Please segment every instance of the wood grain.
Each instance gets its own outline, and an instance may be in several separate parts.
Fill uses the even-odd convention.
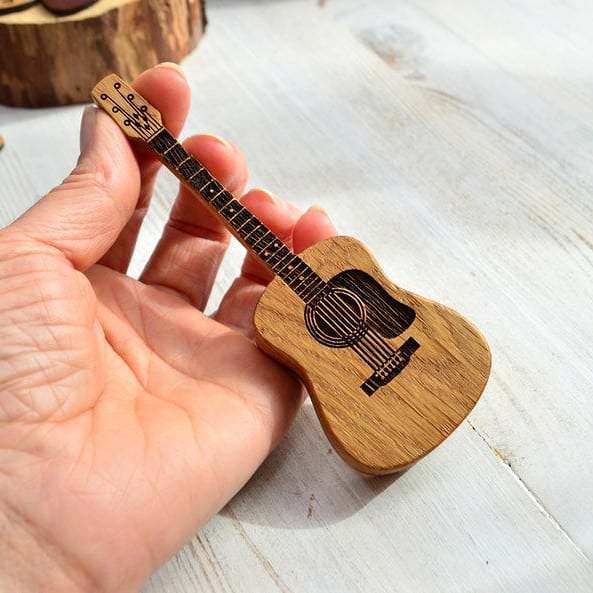
[[[266,265],[275,276],[255,310],[256,342],[261,348],[297,371],[308,387],[326,434],[345,460],[358,469],[372,475],[398,472],[423,457],[450,435],[477,403],[490,373],[490,353],[485,339],[461,316],[443,306],[403,291],[388,281],[369,252],[360,242],[348,237],[336,237],[309,248],[302,257],[294,254],[283,241],[229,193],[204,165],[187,152],[163,125],[160,112],[116,74],[109,74],[92,89],[92,97],[128,137],[150,149],[173,174],[198,197],[262,264]],[[397,337],[400,343],[395,348],[387,341]]]
[[[340,231],[364,239],[395,284],[434,298],[464,313],[484,330],[492,347],[495,371],[477,408],[443,445],[403,474],[368,479],[352,471],[327,443],[311,405],[307,403],[288,436],[240,494],[144,586],[144,593],[279,593],[403,593],[425,591],[440,593],[590,593],[593,576],[593,523],[589,519],[593,488],[593,465],[586,445],[593,439],[592,377],[593,339],[590,309],[593,293],[593,219],[591,213],[593,134],[593,44],[590,33],[591,4],[508,0],[495,6],[486,2],[355,0],[328,1],[322,10],[312,1],[210,0],[211,27],[200,48],[184,65],[193,91],[192,108],[185,134],[207,131],[227,138],[243,149],[250,167],[250,185],[264,185],[303,210],[315,202],[323,203]],[[7,142],[0,156],[0,221],[6,225],[66,175],[78,156],[79,107],[35,111],[0,108],[0,130]],[[160,176],[129,273],[139,274],[161,232],[178,188],[169,174]],[[212,311],[237,274],[245,251],[234,241],[216,282],[208,311]],[[61,146],[48,158],[48,143]]]
[[[372,474],[391,473],[405,468],[431,451],[456,429],[478,401],[490,373],[490,354],[485,340],[474,327],[452,310],[396,287],[386,277],[367,249],[358,241],[349,237],[335,237],[308,249],[300,256],[327,282],[340,272],[352,269],[364,271],[377,280],[398,301],[411,307],[416,313],[415,322],[396,339],[399,345],[412,336],[421,346],[399,374],[369,397],[359,388],[370,373],[369,366],[350,348],[332,348],[321,345],[304,326],[305,304],[279,278],[272,281],[260,300],[254,318],[258,346],[294,369],[305,381],[326,435],[346,461],[361,471]]]
[[[90,91],[98,79],[114,71],[131,80],[144,70],[162,61],[178,62],[197,46],[205,25],[202,0],[100,0],[88,8],[69,16],[57,16],[50,13],[40,3],[23,11],[0,16],[0,42],[3,58],[0,62],[0,103],[15,106],[38,107],[87,102]]]

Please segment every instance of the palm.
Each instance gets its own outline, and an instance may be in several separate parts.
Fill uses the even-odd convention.
[[[212,318],[203,314],[229,235],[186,189],[180,191],[162,236],[139,281],[125,275],[156,173],[156,162],[134,152],[108,117],[92,111],[83,135],[83,152],[73,175],[0,235],[0,522],[7,515],[27,543],[24,555],[31,556],[31,545],[46,563],[43,590],[88,589],[113,593],[133,590],[236,492],[252,474],[289,425],[302,400],[302,387],[294,376],[257,350],[252,338],[252,314],[270,274],[250,257]],[[298,251],[334,233],[332,225],[318,209],[303,215],[260,189],[242,195],[242,202]],[[169,68],[157,68],[145,72],[134,84],[157,105],[174,133],[181,127],[189,102],[189,90],[183,78]],[[234,194],[241,195],[247,174],[244,159],[236,149],[212,137],[195,136],[186,145]],[[0,562],[14,546],[3,549],[0,536]],[[14,582],[23,590],[18,569]]]
[[[24,459],[34,456],[35,462],[21,466],[10,487],[26,503],[28,519],[44,531],[53,531],[60,549],[75,565],[102,582],[134,582],[157,567],[184,542],[196,526],[213,514],[246,480],[269,451],[278,433],[278,411],[269,407],[282,401],[281,424],[287,424],[299,405],[301,386],[290,374],[260,352],[247,336],[204,315],[180,296],[143,284],[103,266],[91,267],[86,277],[58,260],[53,270],[31,275],[21,294],[13,297],[20,302],[34,301],[30,285],[46,295],[29,313],[36,326],[34,354],[17,339],[3,346],[18,353],[18,364],[0,378],[2,384],[11,386],[11,398],[3,397],[6,424],[0,432],[0,442],[20,444],[12,450]],[[11,311],[2,312],[0,326],[9,323]],[[64,392],[75,392],[79,397],[63,400]],[[46,380],[37,386],[40,372]],[[89,540],[90,549],[79,544]]]

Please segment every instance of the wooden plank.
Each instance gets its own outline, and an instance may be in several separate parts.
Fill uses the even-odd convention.
[[[438,47],[424,41],[424,81],[414,78],[412,58],[407,72],[395,69],[348,30],[346,21],[331,26],[332,2],[322,10],[308,2],[244,3],[213,3],[210,32],[199,52],[186,62],[195,93],[188,130],[206,130],[227,136],[243,147],[253,168],[253,179],[304,207],[318,201],[331,212],[341,230],[367,241],[395,282],[459,308],[485,329],[494,347],[495,377],[472,419],[477,431],[467,424],[431,456],[394,481],[387,478],[370,481],[351,472],[330,450],[309,407],[299,418],[289,437],[236,499],[145,586],[145,592],[244,591],[349,591],[528,592],[589,591],[593,574],[588,547],[593,540],[585,513],[591,498],[591,464],[581,451],[591,434],[590,373],[591,331],[588,314],[591,292],[589,254],[572,229],[587,239],[592,236],[587,195],[593,179],[578,151],[591,141],[582,117],[558,93],[558,108],[494,63],[474,48],[412,6],[402,17],[423,40],[438,31]],[[47,113],[0,109],[0,128],[8,143],[0,156],[0,215],[6,223],[64,175],[76,157],[78,107]],[[134,264],[138,271],[158,233],[175,192],[174,180],[162,176]],[[217,287],[218,296],[236,271],[241,250],[234,246]],[[393,3],[383,4],[383,18],[398,19]],[[48,158],[46,145],[61,141],[61,149]],[[564,127],[578,131],[570,152],[570,136]]]
[[[483,591],[587,591],[591,564],[537,506],[528,491],[520,485],[513,473],[494,456],[488,446],[466,425],[430,458],[396,479],[389,477],[370,480],[352,473],[327,446],[315,423],[313,411],[308,404],[288,437],[246,487],[200,536],[208,541],[199,545],[199,562],[192,559],[193,550],[186,548],[145,588],[145,593],[171,593],[181,591],[280,591],[383,592],[424,590],[464,592]],[[213,572],[216,565],[225,577],[216,583],[213,575],[203,589],[194,585],[205,571]],[[192,562],[195,572],[186,568]]]
[[[474,3],[454,19],[449,18],[445,3],[413,3],[398,6],[397,15],[386,20],[392,2],[352,3],[331,15],[382,58],[396,54],[399,60],[389,64],[393,77],[406,79],[419,88],[448,97],[467,112],[467,118],[478,118],[491,142],[486,159],[477,164],[479,174],[470,178],[477,196],[486,196],[491,202],[480,207],[489,228],[482,229],[482,274],[492,268],[498,280],[506,283],[497,298],[507,301],[500,309],[499,356],[495,363],[498,396],[486,398],[472,419],[472,423],[591,557],[593,550],[593,527],[582,519],[582,511],[593,497],[593,468],[580,452],[591,435],[590,394],[593,327],[587,318],[591,296],[593,229],[590,198],[593,188],[590,163],[583,156],[593,152],[591,117],[581,120],[572,103],[544,90],[538,94],[517,69],[522,60],[540,60],[535,70],[548,64],[547,54],[532,54],[532,47],[545,43],[558,55],[566,55],[570,63],[583,63],[582,47],[573,48],[573,37],[552,35],[549,31],[568,32],[563,24],[580,22],[572,9],[549,5],[536,11],[529,3],[502,3],[485,42],[479,32],[489,18],[486,4]],[[559,81],[580,101],[580,82],[588,77],[588,65],[574,78],[551,68],[541,83],[553,86]],[[492,42],[492,35],[501,29],[503,21],[511,27],[512,53],[503,41],[500,48]],[[505,150],[509,158],[498,179],[491,179],[496,150]],[[439,182],[455,191],[456,179],[447,180],[443,171]],[[457,190],[467,194],[466,176],[457,183]],[[525,10],[530,6],[531,21],[525,22]],[[509,348],[508,336],[515,338]]]

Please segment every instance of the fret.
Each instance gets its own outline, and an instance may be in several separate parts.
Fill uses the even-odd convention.
[[[245,235],[245,240],[248,245],[252,247],[262,239],[269,231],[262,222],[257,221],[258,224],[255,227],[250,233]]]
[[[288,272],[283,275],[283,279],[287,282],[288,285],[292,287],[292,284],[304,270],[308,268],[304,261],[298,258],[296,264]]]
[[[276,271],[276,266],[281,263],[289,255],[293,255],[286,245],[282,243],[280,249],[276,250],[273,255],[269,258],[268,262],[272,269]]]
[[[313,273],[311,269],[307,266],[297,277],[293,282],[291,286],[299,295],[300,292],[305,290],[308,284],[312,279],[311,274]]]
[[[203,168],[197,172],[197,174],[192,177],[191,182],[192,187],[201,193],[201,190],[213,180],[212,176],[210,174],[207,169]]]
[[[239,232],[247,222],[253,220],[254,218],[248,209],[243,208],[229,220],[233,226]]]
[[[284,245],[277,237],[270,232],[272,235],[272,240],[267,243],[263,250],[259,252],[261,258],[268,264],[274,256]]]
[[[291,255],[280,262],[282,265],[275,269],[275,272],[282,278],[284,278],[284,275],[290,273],[293,269],[298,263],[299,258],[291,252]]]
[[[176,144],[177,142],[173,136],[165,129],[163,128],[149,141],[149,145],[160,155],[164,154],[164,152]]]
[[[247,221],[246,223],[241,226],[240,231],[241,236],[247,241],[251,233],[260,225],[260,221],[256,217],[252,215]]]
[[[279,267],[278,265],[274,267],[274,271],[280,276],[285,270],[291,270],[295,263],[298,258],[292,251],[288,250],[287,255],[283,257],[279,262],[278,260]]]
[[[319,290],[327,284],[314,272],[313,281],[308,284],[307,287],[297,293],[303,298],[304,302],[308,302],[318,294]]]
[[[190,180],[200,170],[201,166],[195,159],[191,158],[181,164],[178,168],[178,170],[185,179]]]
[[[172,165],[176,167],[183,162],[190,158],[189,154],[185,150],[180,144],[176,142],[176,143],[163,154],[164,159]]]
[[[260,253],[260,257],[271,267],[273,267],[276,257],[285,245],[279,240],[274,240]]]
[[[276,239],[276,236],[266,227],[264,227],[266,233],[255,243],[252,246],[255,252],[260,255],[272,241]]]
[[[211,181],[204,187],[201,190],[202,195],[210,202],[221,193],[224,189],[220,183],[215,179],[211,177]]]
[[[219,211],[234,201],[232,195],[228,191],[224,190],[221,185],[214,181],[210,185],[209,183],[207,191],[211,196],[215,196],[211,201],[212,206]],[[238,203],[234,206],[238,209]]]
[[[241,210],[243,209],[239,202],[236,199],[232,198],[224,203],[219,210],[220,214],[224,216],[226,220],[230,222],[237,214]],[[224,192],[229,196],[228,192]],[[216,201],[220,198],[216,198],[215,202]]]
[[[306,294],[307,290],[312,282],[314,282],[317,275],[308,265],[307,269],[296,279],[301,281],[290,287],[300,296]]]

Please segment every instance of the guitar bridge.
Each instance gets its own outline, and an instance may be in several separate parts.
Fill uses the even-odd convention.
[[[414,338],[410,337],[404,343],[393,355],[360,386],[364,393],[371,397],[379,387],[386,385],[406,367],[415,351],[421,346]]]

